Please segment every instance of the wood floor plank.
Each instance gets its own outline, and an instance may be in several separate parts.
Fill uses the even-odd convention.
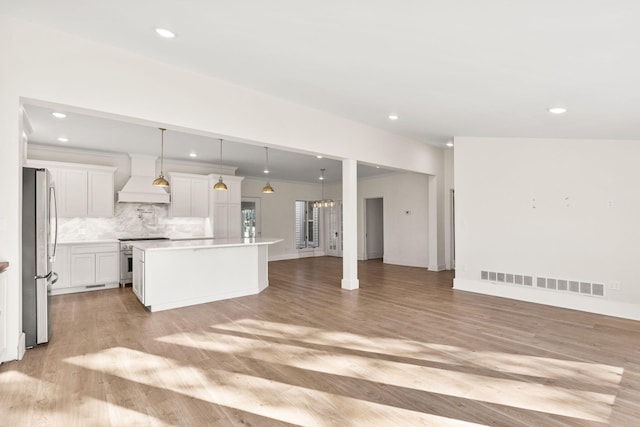
[[[144,310],[129,288],[57,296],[52,299],[52,342],[27,351],[23,361],[0,364],[0,426],[70,426],[107,425],[194,426],[375,425],[630,426],[640,418],[640,330],[638,322],[452,290],[453,272],[431,272],[424,269],[384,264],[378,260],[359,262],[360,290],[341,290],[342,259],[322,257],[269,263],[269,288],[258,295],[154,313]]]

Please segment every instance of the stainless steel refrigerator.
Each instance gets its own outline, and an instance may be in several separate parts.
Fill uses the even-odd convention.
[[[51,327],[49,309],[50,296],[49,287],[57,281],[57,274],[53,272],[52,268],[57,246],[57,212],[55,188],[52,181],[50,173],[45,169],[24,167],[23,172],[22,238],[22,309],[23,330],[25,334],[25,343],[27,348],[43,343],[48,342],[51,334]]]

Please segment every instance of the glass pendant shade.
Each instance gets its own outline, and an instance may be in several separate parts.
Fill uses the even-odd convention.
[[[164,156],[163,152],[164,142],[164,132],[167,130],[163,128],[159,128],[161,131],[161,167],[159,175],[152,183],[153,186],[165,187],[169,187],[169,182],[164,178],[163,171],[163,164]]]

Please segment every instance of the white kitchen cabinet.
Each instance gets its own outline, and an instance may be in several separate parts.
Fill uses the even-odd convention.
[[[71,274],[70,271],[70,246],[65,244],[58,244],[56,251],[56,257],[53,266],[53,270],[58,276],[57,282],[51,286],[51,290],[67,288],[71,286],[70,279]]]
[[[179,173],[170,173],[171,205],[171,216],[176,217],[207,217],[209,214],[209,192],[208,188],[209,184],[209,179],[205,176]]]
[[[58,274],[58,282],[50,288],[52,295],[118,287],[119,283],[119,245],[116,241],[112,243],[79,243],[59,245],[53,270]]]
[[[145,304],[145,269],[144,258],[145,252],[137,248],[133,248],[133,266],[132,285],[132,289],[134,293],[141,303]]]
[[[58,216],[62,218],[85,217],[110,217],[114,215],[114,174],[117,168],[113,167],[37,160],[28,160],[25,166],[46,168],[50,171],[55,184],[58,204]]]
[[[87,183],[88,188],[87,191],[88,198],[87,203],[87,216],[92,217],[109,217],[114,215],[114,171],[110,171],[88,170]]]
[[[57,170],[56,194],[58,203],[58,216],[63,218],[80,217],[87,217],[87,171],[79,169],[63,169],[61,168]]]
[[[95,272],[95,283],[99,284],[117,282],[119,281],[119,252],[110,252],[108,253],[97,253],[95,256],[95,263],[96,267]]]
[[[71,270],[70,282],[72,287],[91,285],[95,284],[95,275],[96,271],[95,254],[80,253],[82,254],[72,254],[70,258],[70,272]]]
[[[209,212],[209,181],[206,176],[201,179],[192,179],[191,184],[191,217],[200,217],[204,218],[208,216]]]
[[[218,180],[221,175],[209,175],[210,180],[209,185],[211,195],[210,202],[211,221],[213,225],[214,238],[218,239],[231,238],[240,238],[242,234],[241,199],[241,183],[244,177],[222,175],[223,179],[229,190],[213,190],[213,186]]]

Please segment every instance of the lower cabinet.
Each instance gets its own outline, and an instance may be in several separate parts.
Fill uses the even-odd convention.
[[[119,243],[106,243],[96,244],[88,243],[82,244],[59,245],[53,270],[58,274],[58,282],[50,287],[53,295],[59,294],[117,287],[119,286]]]
[[[133,263],[132,282],[132,289],[134,293],[140,301],[144,304],[145,302],[145,276],[144,251],[137,248],[133,248],[133,252],[132,259]]]

